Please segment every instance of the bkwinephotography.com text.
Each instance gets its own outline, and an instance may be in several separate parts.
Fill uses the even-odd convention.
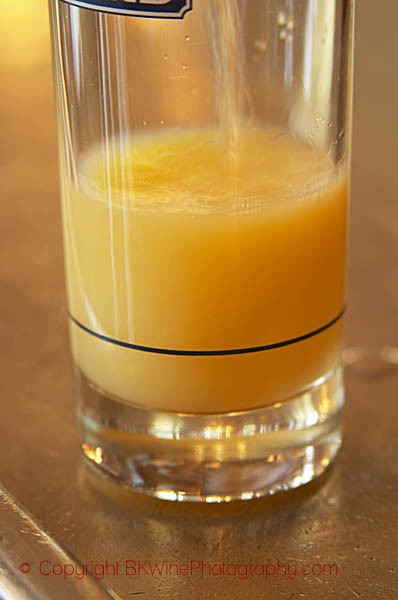
[[[81,564],[72,562],[64,563],[53,563],[46,559],[33,564],[25,562],[20,564],[21,573],[26,574],[35,571],[44,577],[53,577],[66,579],[71,578],[82,580],[89,575],[99,580],[107,577],[146,578],[150,577],[171,578],[185,578],[229,577],[243,580],[255,577],[267,579],[276,578],[286,578],[291,580],[315,577],[333,578],[338,576],[338,565],[334,563],[313,563],[289,561],[258,562],[254,563],[210,562],[199,559],[191,559],[184,562],[173,562],[163,559],[157,560],[129,559],[118,561],[92,562]]]

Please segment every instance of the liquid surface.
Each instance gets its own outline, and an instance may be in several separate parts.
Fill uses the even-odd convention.
[[[80,188],[64,186],[64,215],[70,314],[86,327],[107,337],[153,348],[195,351],[231,350],[277,343],[299,337],[325,326],[341,312],[344,302],[344,281],[347,187],[344,172],[335,170],[327,158],[278,130],[249,128],[240,130],[234,144],[218,130],[170,130],[160,134],[113,141],[88,157],[79,177]],[[75,361],[84,374],[104,391],[123,400],[151,408],[189,412],[221,412],[262,406],[282,400],[300,391],[333,368],[341,347],[341,321],[306,340],[272,350],[228,356],[169,356],[125,348],[97,338],[71,323],[72,345]]]
[[[176,129],[154,136],[142,135],[130,140],[115,139],[100,151],[95,152],[86,163],[85,172],[81,178],[83,188],[93,199],[128,209],[192,215],[219,214],[257,214],[277,203],[282,209],[282,203],[307,199],[334,179],[335,175],[328,160],[309,146],[297,142],[292,134],[282,133],[276,129],[259,130],[248,128],[240,132],[235,141],[231,142],[231,132],[207,130]]]

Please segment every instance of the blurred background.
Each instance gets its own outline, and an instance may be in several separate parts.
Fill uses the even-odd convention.
[[[323,595],[315,581],[303,587],[307,597],[372,598],[395,599],[397,552],[391,533],[397,523],[398,453],[396,439],[398,375],[398,118],[398,4],[397,0],[357,0],[352,195],[349,254],[346,346],[370,349],[371,359],[361,360],[361,351],[348,351],[346,430],[345,444],[339,462],[320,492],[316,487],[310,499],[293,496],[292,510],[284,505],[274,510],[272,519],[258,516],[258,505],[265,511],[268,502],[245,504],[243,517],[227,511],[212,514],[218,520],[216,529],[196,514],[194,526],[184,520],[184,532],[179,530],[179,512],[163,515],[159,504],[151,504],[157,516],[141,515],[140,505],[126,513],[94,495],[82,480],[74,421],[71,367],[68,348],[56,142],[47,0],[0,0],[0,178],[1,200],[0,235],[0,374],[2,405],[0,427],[0,481],[25,505],[58,540],[87,561],[95,552],[106,560],[105,546],[92,543],[93,537],[106,529],[107,543],[122,553],[141,546],[149,554],[158,543],[169,545],[169,553],[184,556],[184,547],[201,548],[202,554],[210,557],[225,533],[224,551],[256,555],[259,539],[273,549],[277,544],[283,556],[326,557],[332,550],[345,566],[345,575],[327,589],[339,595]],[[283,582],[271,597],[297,598],[292,582]],[[128,546],[126,536],[133,514],[138,524]],[[113,515],[111,531],[103,523]],[[170,596],[181,597],[171,586]],[[283,540],[279,535],[282,522],[284,529]],[[147,581],[148,591],[156,583]],[[209,581],[215,594],[217,585]]]

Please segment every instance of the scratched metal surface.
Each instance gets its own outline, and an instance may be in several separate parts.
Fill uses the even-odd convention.
[[[70,556],[58,545],[56,541],[46,534],[26,510],[18,505],[17,501],[0,486],[0,598],[7,600],[82,600],[110,600],[108,599],[121,600],[117,597],[109,594],[100,581],[90,573],[86,575],[84,567],[75,558]],[[49,576],[50,566],[57,564],[64,565],[64,572],[69,576],[53,577]],[[40,557],[39,569],[35,569],[36,557]]]
[[[45,0],[4,2],[0,11],[0,178],[2,205],[0,223],[0,287],[1,342],[0,353],[1,408],[0,431],[0,481],[59,543],[85,563],[112,563],[147,559],[183,563],[192,559],[213,563],[338,563],[338,576],[313,575],[288,578],[282,573],[269,577],[199,576],[125,576],[122,571],[103,580],[123,598],[203,598],[238,599],[250,596],[273,599],[396,599],[398,587],[398,419],[396,354],[390,352],[390,364],[371,358],[347,369],[347,396],[345,443],[338,463],[326,477],[300,490],[264,500],[223,506],[189,506],[169,504],[132,496],[88,477],[80,461],[73,411],[73,392],[67,335],[55,131],[47,21]],[[397,0],[359,0],[357,15],[353,192],[350,251],[347,346],[398,347],[398,157],[398,101],[397,38],[398,6]],[[32,569],[37,569],[42,556],[38,552]]]

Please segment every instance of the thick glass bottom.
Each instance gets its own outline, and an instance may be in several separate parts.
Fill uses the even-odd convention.
[[[77,371],[77,416],[82,439],[83,455],[91,467],[135,491],[167,500],[217,502],[256,498],[305,484],[323,473],[335,458],[341,445],[341,412],[344,401],[342,369],[339,365],[334,371],[316,381],[299,395],[263,408],[252,410],[219,414],[193,414],[154,411],[128,404],[110,396],[91,383],[81,372]]]

